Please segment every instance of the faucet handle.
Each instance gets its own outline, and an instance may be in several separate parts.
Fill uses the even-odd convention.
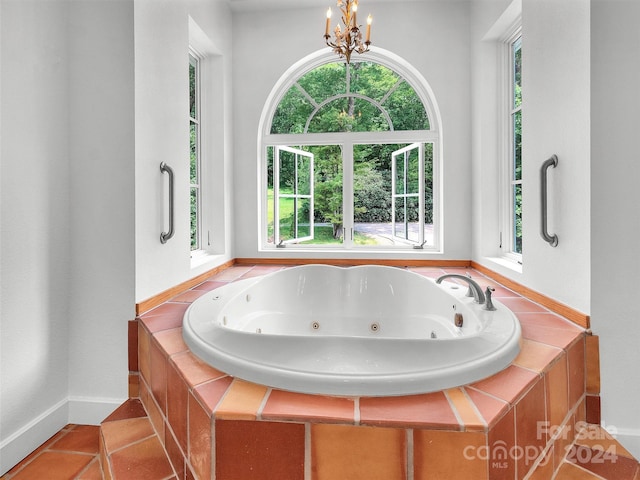
[[[495,288],[488,286],[487,287],[485,292],[485,296],[486,300],[484,309],[490,311],[495,311],[496,307],[493,305],[491,297],[493,291],[494,293],[495,289]]]

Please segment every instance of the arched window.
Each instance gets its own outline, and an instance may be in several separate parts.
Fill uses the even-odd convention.
[[[347,65],[329,52],[316,53],[300,61],[285,73],[274,88],[265,106],[260,124],[259,144],[262,185],[262,247],[267,248],[280,247],[303,248],[345,248],[440,249],[439,201],[440,144],[440,119],[435,100],[427,83],[415,69],[395,55],[377,49]]]

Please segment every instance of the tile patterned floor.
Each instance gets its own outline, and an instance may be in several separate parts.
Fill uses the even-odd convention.
[[[99,458],[99,445],[100,427],[84,425],[67,425],[7,473],[0,478],[2,480],[102,480],[102,476]]]

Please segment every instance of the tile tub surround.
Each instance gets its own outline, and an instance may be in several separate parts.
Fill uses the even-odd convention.
[[[137,323],[139,394],[152,423],[176,470],[198,478],[237,479],[285,478],[290,479],[333,479],[336,472],[349,472],[350,478],[395,479],[450,478],[450,471],[465,471],[465,478],[520,479],[537,468],[554,471],[561,466],[563,455],[586,419],[587,379],[585,357],[587,346],[585,330],[470,269],[422,267],[410,269],[434,278],[444,273],[469,271],[482,286],[496,286],[494,297],[512,309],[520,320],[523,332],[522,351],[510,367],[493,376],[473,384],[434,393],[401,397],[365,398],[330,397],[286,392],[232,378],[203,363],[189,351],[182,339],[182,317],[189,304],[205,292],[232,281],[277,270],[283,266],[233,266],[139,317]],[[505,447],[510,454],[500,456]]]

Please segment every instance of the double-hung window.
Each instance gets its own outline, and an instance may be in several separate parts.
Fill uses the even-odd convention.
[[[510,45],[511,70],[511,133],[510,137],[511,141],[512,168],[511,168],[512,202],[513,209],[512,218],[512,251],[517,254],[522,254],[522,38],[520,34]]]
[[[505,61],[504,85],[505,105],[503,117],[504,143],[503,177],[504,181],[502,209],[503,213],[502,227],[500,237],[503,255],[517,262],[522,263],[523,241],[522,221],[523,217],[523,173],[522,150],[522,116],[523,112],[522,81],[522,36],[519,27],[512,29],[513,33],[506,38],[504,43]]]
[[[190,159],[190,243],[192,251],[201,249],[201,190],[200,186],[201,176],[201,124],[200,87],[201,83],[200,78],[200,60],[192,51],[189,55],[189,109]]]

